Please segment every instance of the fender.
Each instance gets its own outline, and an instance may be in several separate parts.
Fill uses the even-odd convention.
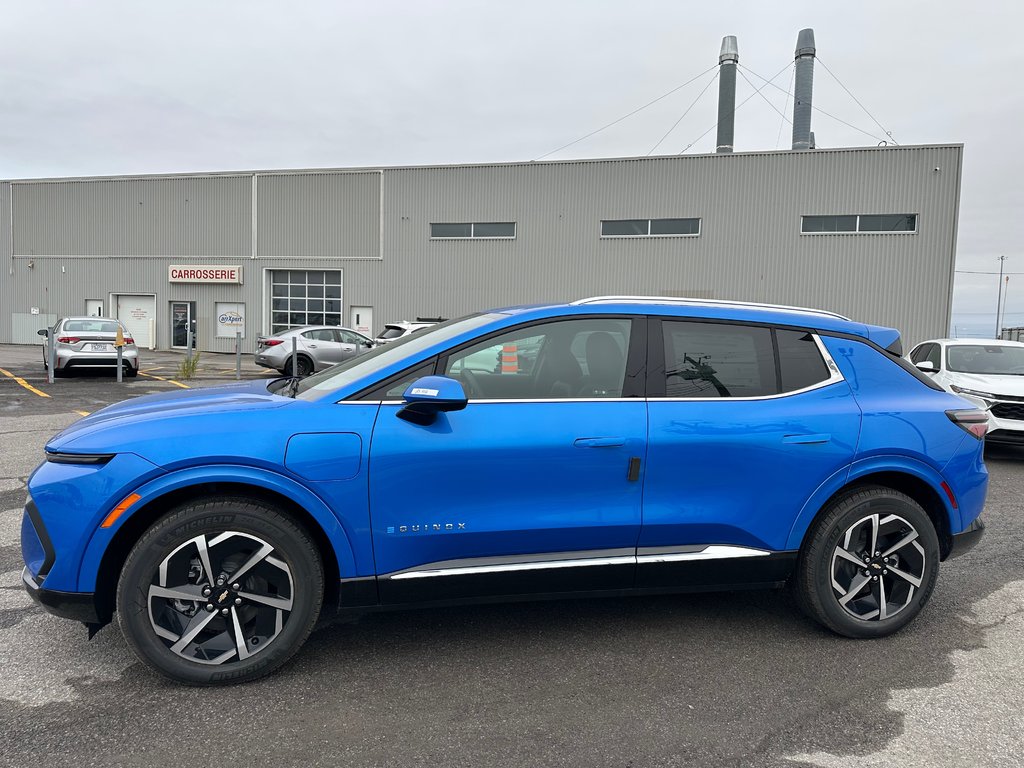
[[[941,500],[951,525],[951,530],[959,530],[959,513],[952,507],[946,494],[942,489],[943,477],[936,469],[921,461],[908,456],[898,455],[876,455],[866,458],[857,460],[828,478],[815,492],[802,508],[791,529],[787,543],[787,550],[799,549],[810,525],[824,504],[837,492],[847,485],[863,477],[880,472],[899,472],[916,477],[931,486]]]
[[[176,471],[153,479],[134,490],[142,498],[131,509],[138,509],[170,492],[191,486],[211,482],[243,483],[277,492],[295,502],[311,515],[327,537],[337,558],[341,578],[373,575],[372,554],[367,562],[358,562],[351,542],[357,534],[358,523],[338,517],[320,497],[291,478],[264,469],[235,465],[207,465]],[[91,592],[95,590],[98,571],[104,554],[115,534],[132,515],[130,511],[108,529],[96,527],[86,547],[79,570],[77,592]]]

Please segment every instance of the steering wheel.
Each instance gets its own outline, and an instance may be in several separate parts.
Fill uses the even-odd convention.
[[[468,399],[477,399],[481,397],[482,393],[479,380],[471,369],[464,369],[459,373],[459,378],[462,383]]]

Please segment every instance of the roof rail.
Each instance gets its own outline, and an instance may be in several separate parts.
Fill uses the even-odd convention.
[[[645,302],[645,303],[702,306],[727,306],[794,311],[831,317],[846,321],[851,321],[848,317],[834,312],[818,309],[793,306],[729,300],[672,297],[644,296],[619,296],[614,295],[591,297],[572,301],[570,305],[584,305],[591,304]]]

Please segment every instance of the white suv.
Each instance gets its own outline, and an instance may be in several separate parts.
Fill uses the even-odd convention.
[[[908,356],[909,361],[947,390],[957,394],[989,412],[989,428],[985,441],[1024,446],[1024,343],[1014,341],[982,339],[940,339],[923,342],[915,347]]]
[[[380,334],[376,337],[375,341],[380,344],[392,342],[418,331],[444,321],[444,318],[421,318],[417,317],[415,322],[405,321],[406,320],[386,324]]]

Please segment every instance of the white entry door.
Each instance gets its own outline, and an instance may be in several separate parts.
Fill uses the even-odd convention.
[[[122,321],[135,341],[136,345],[141,348],[153,348],[150,332],[150,320],[155,318],[155,295],[116,295],[116,317]]]
[[[103,309],[104,301],[97,299],[86,299],[85,303],[86,309],[86,315],[93,317],[103,317]]]
[[[372,307],[362,306],[352,306],[350,310],[350,328],[368,337],[373,338],[373,311]]]

